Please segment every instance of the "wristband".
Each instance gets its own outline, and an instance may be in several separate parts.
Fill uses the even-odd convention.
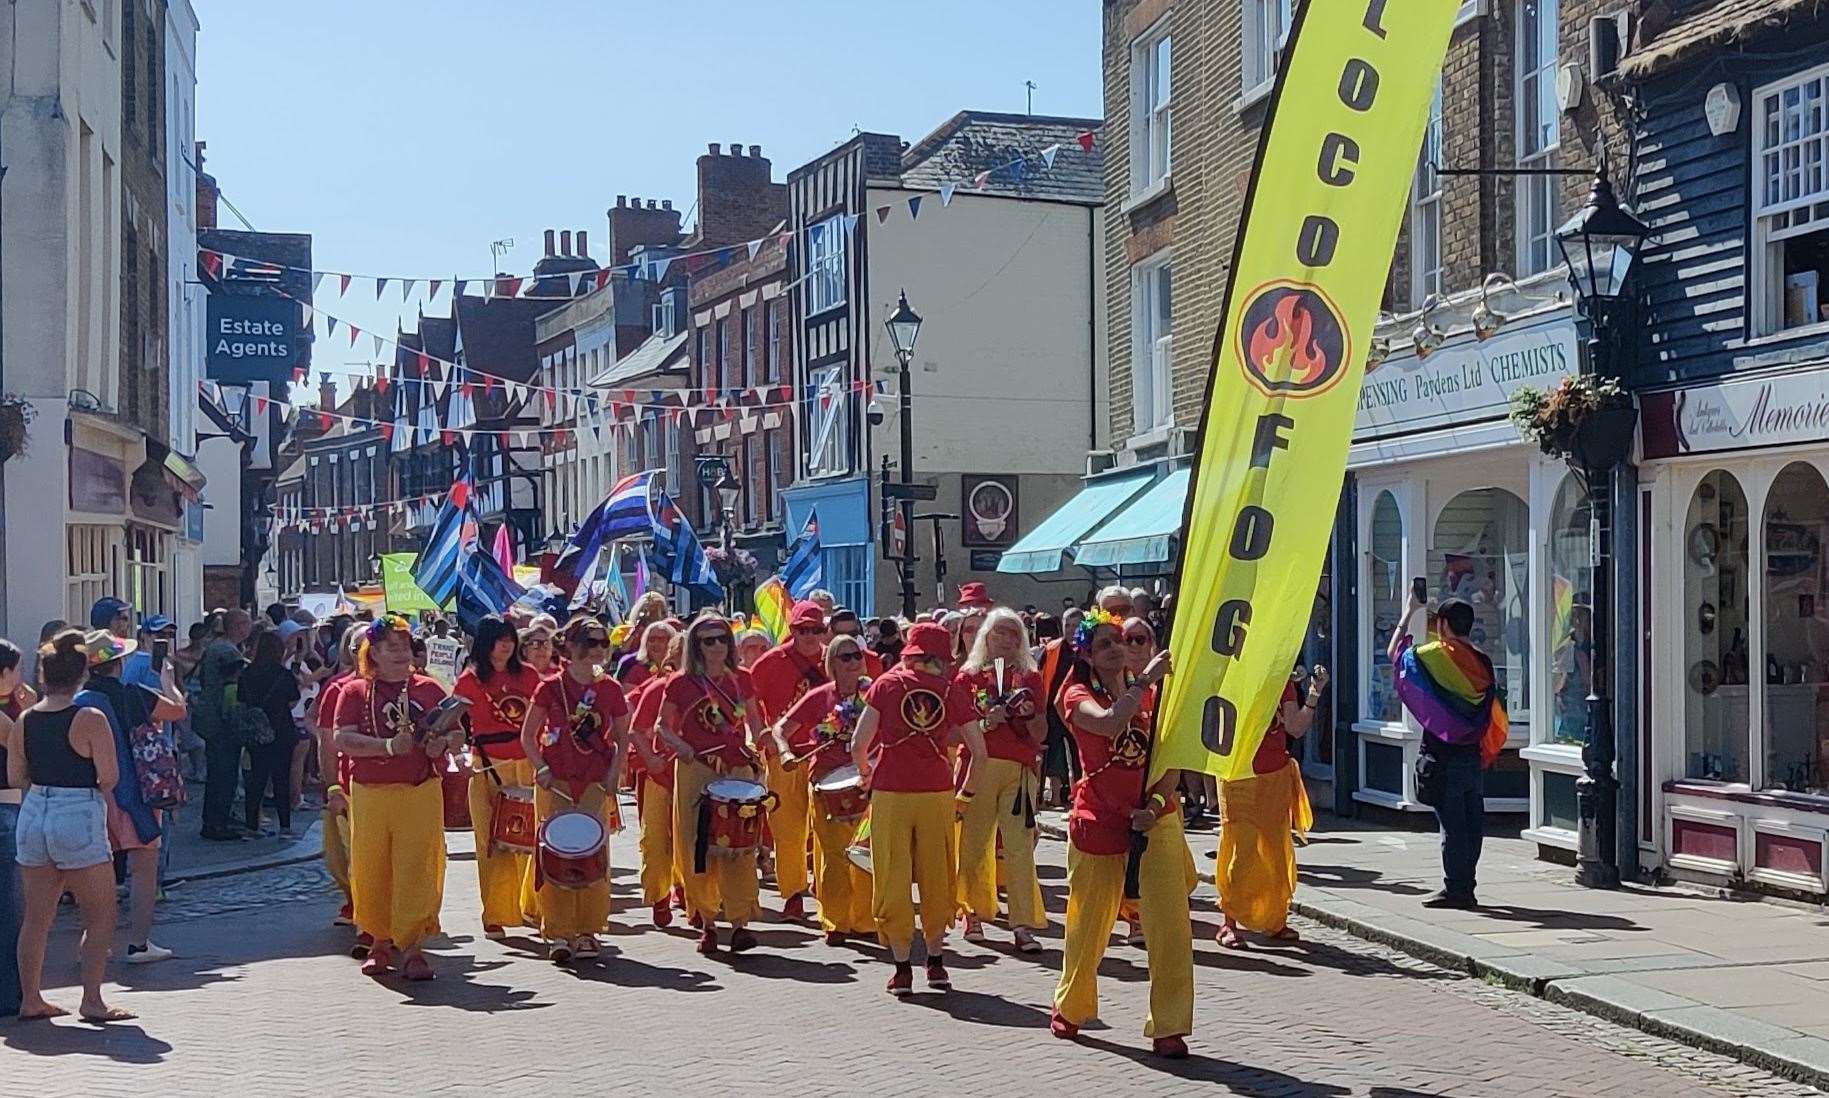
[[[1167,798],[1161,792],[1151,793],[1149,800],[1149,805],[1153,811],[1159,812],[1167,808],[1169,803]]]
[[[390,757],[397,755],[392,738],[387,738],[383,740],[386,754]]]
[[[956,799],[962,801],[972,801],[976,796],[975,792],[964,790],[963,789],[956,792]]]

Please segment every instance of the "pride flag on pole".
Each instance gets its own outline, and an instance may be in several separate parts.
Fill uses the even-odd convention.
[[[790,613],[793,601],[781,576],[775,575],[756,588],[754,596],[756,620],[771,636],[776,643],[783,641],[789,632]]]

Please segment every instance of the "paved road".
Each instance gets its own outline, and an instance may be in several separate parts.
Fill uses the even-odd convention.
[[[874,949],[828,949],[810,929],[775,923],[762,928],[763,950],[737,960],[699,958],[685,930],[655,931],[640,911],[625,911],[603,962],[568,972],[533,957],[528,938],[497,944],[481,940],[469,854],[453,854],[436,983],[369,982],[344,953],[348,932],[331,928],[327,882],[318,866],[296,866],[184,886],[164,909],[159,938],[182,955],[169,963],[119,971],[126,986],[115,1000],[139,1012],[140,1022],[100,1030],[73,1022],[0,1024],[0,1096],[203,1094],[569,1094],[672,1089],[678,1094],[1186,1093],[1193,1082],[1253,1095],[1766,1095],[1817,1093],[1749,1068],[1459,976],[1305,922],[1301,945],[1231,954],[1213,946],[1210,894],[1197,897],[1199,998],[1193,1059],[1173,1065],[1152,1059],[1140,1034],[1146,989],[1142,953],[1117,945],[1105,964],[1105,1028],[1087,1030],[1078,1046],[1054,1041],[1045,1029],[1058,958],[1058,924],[1047,953],[1031,959],[994,947],[961,946],[953,965],[957,990],[896,1003],[881,991],[886,969]],[[1061,846],[1043,842],[1045,888],[1057,925],[1064,900]],[[631,904],[633,837],[617,837],[619,908]],[[67,987],[53,997],[75,1005]],[[69,955],[67,931],[55,948]]]

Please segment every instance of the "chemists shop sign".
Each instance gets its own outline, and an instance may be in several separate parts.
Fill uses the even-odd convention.
[[[1356,413],[1354,440],[1361,441],[1390,437],[1420,430],[1492,420],[1507,415],[1511,395],[1522,387],[1544,388],[1578,369],[1578,344],[1573,320],[1568,312],[1560,309],[1555,315],[1508,326],[1481,342],[1466,332],[1420,361],[1413,352],[1392,356],[1367,372]]]
[[[243,384],[260,381],[276,383],[288,381],[298,353],[297,334],[301,309],[296,302],[270,295],[235,295],[212,292],[207,301],[207,377],[220,383]]]

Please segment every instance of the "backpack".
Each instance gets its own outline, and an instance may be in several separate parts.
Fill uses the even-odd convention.
[[[188,799],[177,752],[172,737],[150,721],[128,729],[127,736],[141,795],[147,806],[156,809],[172,809],[186,804]]]

